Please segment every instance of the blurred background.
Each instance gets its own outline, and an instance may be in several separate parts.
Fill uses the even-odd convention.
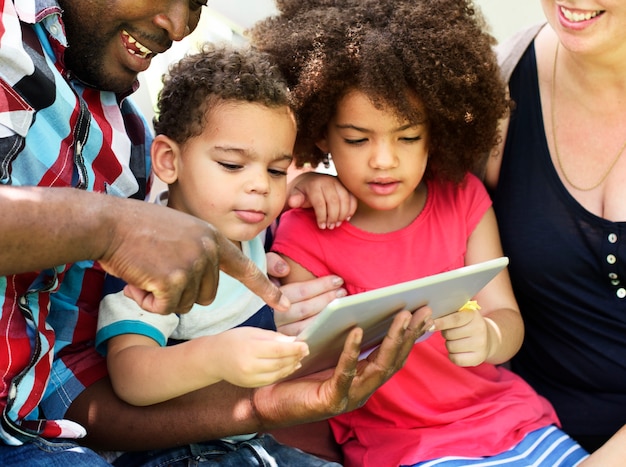
[[[204,8],[200,24],[193,34],[175,45],[166,53],[155,57],[149,70],[139,76],[142,85],[134,97],[151,121],[153,113],[153,105],[161,85],[161,77],[171,62],[176,60],[189,51],[196,49],[198,44],[208,41],[232,41],[236,43],[245,42],[244,31],[260,19],[276,13],[274,0],[208,0],[208,7]],[[540,0],[474,0],[475,5],[481,9],[487,20],[491,32],[498,41],[502,41],[525,26],[541,21],[544,17],[541,8]]]
[[[179,59],[186,53],[197,49],[199,44],[209,41],[217,42],[230,41],[237,44],[246,42],[244,31],[253,25],[258,20],[277,13],[273,0],[208,0],[208,7],[204,7],[200,23],[194,32],[182,41],[175,44],[168,52],[155,57],[149,69],[140,75],[141,87],[132,97],[139,105],[150,122],[154,114],[154,103],[161,87],[161,78],[170,63]],[[491,34],[500,42],[524,27],[544,20],[540,0],[474,0],[474,5],[481,9],[487,21]],[[155,178],[152,193],[157,193],[165,188],[163,183]]]

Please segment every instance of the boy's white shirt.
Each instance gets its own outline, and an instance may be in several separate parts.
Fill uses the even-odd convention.
[[[152,327],[161,334],[161,340],[156,339],[161,345],[165,345],[168,338],[186,340],[205,335],[213,335],[232,328],[246,321],[265,305],[262,299],[252,292],[239,281],[220,271],[219,276],[219,284],[215,299],[210,305],[206,306],[195,304],[189,312],[181,315],[172,314],[166,315],[161,315],[144,311],[135,301],[123,295],[123,291],[105,296],[101,303],[98,321],[98,330],[122,321],[132,321],[144,323]],[[263,272],[267,272],[266,259],[262,238],[258,236],[251,240],[241,243],[243,254],[251,259]],[[167,205],[167,192],[163,192],[155,200],[156,204]]]

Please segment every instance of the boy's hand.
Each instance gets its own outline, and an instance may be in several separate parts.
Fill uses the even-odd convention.
[[[346,189],[335,176],[313,172],[306,172],[297,176],[289,185],[287,201],[287,206],[291,208],[301,207],[305,208],[312,207],[315,211],[318,227],[322,229],[332,229],[339,226],[344,221],[349,220],[356,210],[357,205],[355,197],[350,193]]]
[[[309,353],[307,343],[295,341],[295,338],[271,331],[252,327],[238,327],[226,331],[215,336],[214,345],[219,349],[216,353],[216,358],[206,364],[215,365],[222,379],[241,387],[258,387],[268,385],[286,377],[301,367],[300,361]]]

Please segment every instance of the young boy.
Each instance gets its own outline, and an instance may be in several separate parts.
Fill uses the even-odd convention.
[[[154,123],[156,136],[151,149],[154,173],[168,185],[168,191],[159,195],[157,202],[203,219],[222,232],[264,271],[266,266],[263,242],[259,236],[282,211],[286,197],[286,174],[291,162],[296,133],[296,123],[287,86],[280,74],[264,54],[252,50],[206,44],[200,53],[187,56],[170,68],[158,101],[158,114]],[[145,312],[118,289],[104,298],[100,311],[96,345],[107,352],[108,368],[114,389],[120,398],[134,405],[155,404],[224,380],[239,386],[254,387],[270,384],[290,374],[300,366],[300,360],[309,352],[306,344],[276,332],[273,310],[238,281],[220,271],[219,285],[214,302],[208,306],[195,305],[186,315],[159,315]],[[277,443],[267,436],[260,437],[250,434],[194,446],[203,457],[219,458],[221,452],[233,451],[236,441],[259,442],[279,464],[326,465],[323,461]]]

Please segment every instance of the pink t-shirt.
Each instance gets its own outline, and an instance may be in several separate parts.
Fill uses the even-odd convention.
[[[425,341],[415,345],[404,367],[372,395],[362,408],[334,418],[330,422],[336,438],[343,448],[346,466],[371,466],[411,464],[450,455],[477,457],[495,455],[513,447],[529,432],[558,422],[555,412],[547,401],[539,396],[519,377],[506,369],[489,364],[483,364],[476,367],[459,367],[450,361],[441,335],[437,333]],[[492,204],[483,186],[476,177],[469,174],[460,186],[448,183],[429,182],[426,205],[414,221],[404,229],[384,234],[373,234],[358,229],[346,222],[335,230],[318,230],[312,210],[290,210],[282,216],[272,250],[289,257],[317,276],[336,274],[344,278],[346,290],[352,294],[453,269],[463,266],[468,237]]]

